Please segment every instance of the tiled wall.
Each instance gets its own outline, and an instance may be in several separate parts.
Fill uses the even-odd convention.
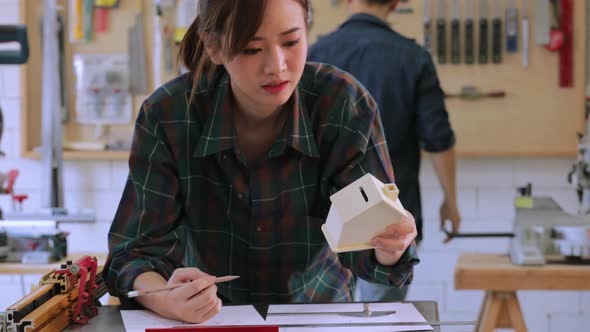
[[[577,205],[576,195],[565,179],[573,159],[463,159],[458,162],[458,193],[463,222],[463,229],[467,231],[478,231],[509,230],[514,216],[513,200],[517,187],[532,181],[534,193],[552,195],[568,212],[574,212]],[[453,268],[458,255],[463,252],[507,252],[508,244],[506,239],[472,240],[456,240],[447,245],[442,244],[443,236],[438,230],[438,210],[442,194],[429,160],[425,160],[421,172],[425,221],[425,239],[420,249],[422,262],[416,270],[415,280],[408,295],[410,300],[437,300],[442,320],[473,320],[477,318],[477,314],[483,295],[482,291],[456,291],[453,287]],[[106,235],[120,197],[123,185],[127,175],[126,161],[69,161],[65,163],[64,177],[66,206],[71,209],[87,207],[96,208],[98,222],[90,225],[63,225],[71,233],[69,240],[70,251],[107,251]],[[0,160],[0,170],[5,171],[17,167],[22,173],[16,185],[16,192],[30,195],[24,209],[33,210],[40,206],[39,182],[40,164],[36,161],[19,159],[20,133],[19,69],[15,66],[1,66],[0,71],[0,104],[4,110],[5,130],[0,147],[8,156]],[[529,329],[536,332],[587,331],[590,323],[590,292],[550,292],[528,291],[518,293]],[[19,276],[0,276],[0,311],[21,297],[21,280]],[[0,0],[0,24],[18,23],[18,0]],[[39,276],[26,276],[23,281],[25,287],[37,282]],[[10,210],[11,206],[7,197],[0,196],[0,207]],[[443,331],[469,331],[468,327],[444,328]]]

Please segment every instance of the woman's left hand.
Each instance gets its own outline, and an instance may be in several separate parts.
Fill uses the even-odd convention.
[[[406,210],[407,217],[403,217],[400,222],[388,226],[384,232],[373,239],[372,243],[375,247],[375,253],[377,261],[382,265],[389,266],[396,264],[399,260],[405,251],[415,238],[417,234],[416,224],[413,216]]]

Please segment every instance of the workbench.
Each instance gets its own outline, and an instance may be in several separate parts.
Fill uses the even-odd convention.
[[[512,263],[508,255],[492,254],[464,254],[459,257],[455,269],[455,290],[485,290],[485,296],[481,308],[476,332],[490,332],[497,328],[512,328],[517,332],[527,332],[526,326],[516,292],[518,290],[559,290],[563,291],[580,290],[590,290],[590,265],[549,264],[542,266],[519,266]]]
[[[100,332],[104,331],[115,332],[123,332],[125,331],[120,312],[120,306],[104,306],[99,309],[99,315],[91,319],[87,325],[72,324],[65,331]],[[411,301],[415,306],[428,321],[438,321],[439,319],[438,304],[434,301]],[[433,332],[441,332],[440,327],[436,326],[433,326]]]

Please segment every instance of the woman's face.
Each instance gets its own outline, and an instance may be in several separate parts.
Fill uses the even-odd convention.
[[[220,62],[224,65],[230,76],[232,92],[241,110],[249,117],[262,120],[274,114],[277,109],[288,101],[301,77],[306,60],[307,52],[307,45],[306,22],[303,7],[295,0],[268,0],[265,12],[261,25],[253,38],[241,52],[230,60],[222,54],[219,60],[213,62]]]

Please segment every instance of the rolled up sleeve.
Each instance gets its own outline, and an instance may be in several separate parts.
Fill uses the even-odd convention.
[[[455,136],[450,124],[447,110],[445,104],[444,97],[432,58],[424,49],[420,58],[421,68],[417,81],[415,103],[417,126],[417,133],[422,147],[425,151],[434,153],[444,151],[454,146],[455,142]]]

